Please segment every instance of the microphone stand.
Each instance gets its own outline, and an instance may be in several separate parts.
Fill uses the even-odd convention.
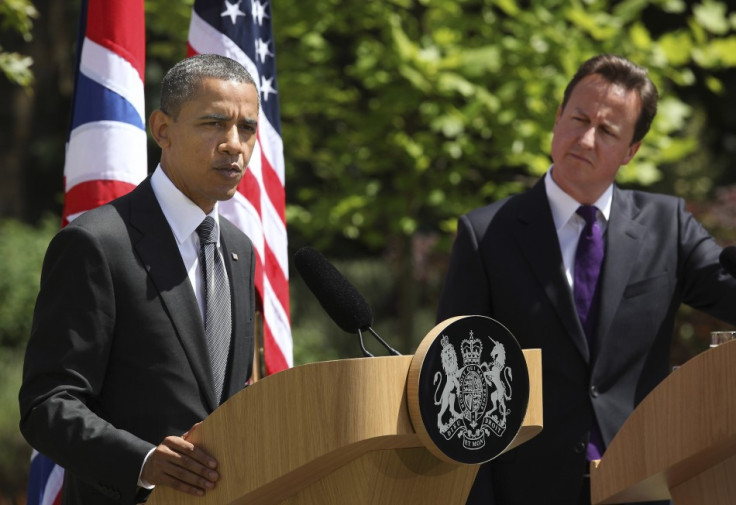
[[[362,332],[358,327],[357,331],[359,338],[360,346],[362,350],[364,357],[374,357],[374,355],[369,352],[365,347]]]
[[[375,332],[369,325],[366,329],[388,350],[391,355],[401,356],[401,353],[394,349]],[[364,347],[363,335],[360,327],[357,331],[359,336],[360,344],[362,350],[365,357],[375,357]]]

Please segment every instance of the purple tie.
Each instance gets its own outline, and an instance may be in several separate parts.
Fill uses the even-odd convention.
[[[594,302],[598,280],[604,255],[604,248],[601,230],[596,217],[597,211],[596,206],[582,205],[576,211],[585,221],[585,225],[579,239],[576,252],[574,270],[574,298],[579,317],[592,351],[593,335],[596,319],[596,308]]]
[[[597,220],[597,210],[595,206],[583,205],[578,208],[576,212],[586,221],[580,236],[576,252],[574,271],[574,287],[573,291],[576,308],[588,342],[592,361],[595,325],[597,320],[597,299],[596,294],[598,281],[604,255],[604,246],[600,227]],[[591,429],[591,434],[586,453],[588,460],[600,459],[605,448],[597,421],[594,417]]]

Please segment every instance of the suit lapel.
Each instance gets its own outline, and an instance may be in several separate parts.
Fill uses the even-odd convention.
[[[641,242],[646,232],[646,228],[634,220],[640,210],[634,205],[629,194],[614,186],[611,214],[606,233],[606,251],[602,273],[599,319],[596,334],[598,348],[603,354],[607,339],[603,338],[608,332],[629,279],[637,255],[641,247]]]
[[[208,409],[212,412],[217,406],[214,393],[214,383],[209,363],[203,324],[196,298],[183,265],[175,239],[155,197],[148,177],[135,191],[138,197],[133,200],[131,207],[131,225],[142,234],[134,245],[155,286],[187,356],[194,375],[205,394]]]
[[[571,290],[566,278],[559,245],[559,239],[556,232],[544,185],[544,179],[541,180],[528,192],[519,196],[522,200],[519,206],[518,218],[521,224],[516,229],[516,239],[534,274],[556,312],[562,325],[585,360],[589,361],[589,349],[582,326],[577,315]]]

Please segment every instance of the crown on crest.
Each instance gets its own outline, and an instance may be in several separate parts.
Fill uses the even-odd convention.
[[[482,350],[482,344],[481,340],[473,337],[473,332],[471,329],[469,339],[463,339],[461,343],[461,351],[463,358],[464,365],[476,364],[475,365],[479,364]]]
[[[441,339],[441,346],[444,348],[450,346],[449,339],[447,335],[443,335]]]

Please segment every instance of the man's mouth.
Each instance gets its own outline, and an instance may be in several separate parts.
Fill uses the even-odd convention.
[[[222,164],[214,167],[216,171],[224,172],[237,173],[241,173],[242,169],[238,163],[234,162],[227,164]]]
[[[576,159],[591,165],[593,164],[591,160],[585,156],[584,155],[573,152],[572,151],[569,155]]]

